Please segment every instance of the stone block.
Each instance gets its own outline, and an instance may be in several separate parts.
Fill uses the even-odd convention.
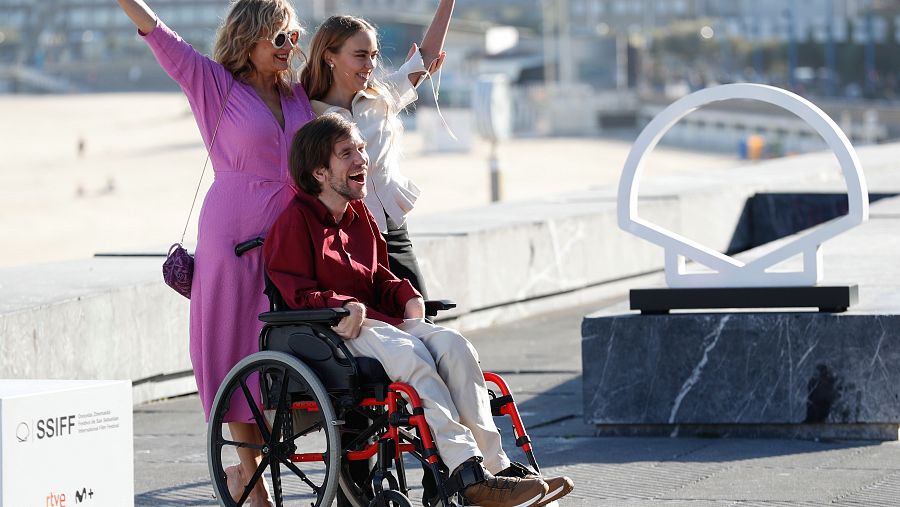
[[[7,297],[0,304],[0,346],[4,352],[0,357],[0,378],[57,379],[131,379],[135,383],[134,402],[138,403],[156,398],[187,393],[195,390],[188,353],[188,301],[162,283],[159,258],[95,258],[89,260],[31,266],[0,271],[0,283]]]
[[[900,423],[900,368],[900,315],[842,315],[811,313],[774,313],[684,314],[661,316],[629,315],[584,319],[582,356],[591,362],[584,372],[584,395],[587,420],[597,425],[772,424],[819,424]]]

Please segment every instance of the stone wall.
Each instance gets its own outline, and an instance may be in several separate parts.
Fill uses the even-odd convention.
[[[664,260],[660,249],[619,230],[616,220],[615,188],[600,188],[563,196],[550,196],[530,202],[507,203],[449,214],[414,217],[410,226],[431,297],[455,299],[460,307],[444,317],[462,329],[483,326],[523,316],[523,312],[546,311],[571,302],[573,296],[614,281],[660,269]],[[188,302],[163,285],[160,274],[161,258],[96,258],[78,261],[0,270],[0,344],[5,352],[0,358],[0,378],[132,379],[136,384],[135,402],[189,392],[194,389],[187,349]],[[831,154],[815,154],[768,162],[738,169],[671,178],[649,178],[641,190],[641,216],[723,251],[727,249],[747,198],[760,191],[841,191],[841,175]],[[900,144],[862,149],[859,154],[867,170],[879,177],[892,169],[893,161],[900,159]]]

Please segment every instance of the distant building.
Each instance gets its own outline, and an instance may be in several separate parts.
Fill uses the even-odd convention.
[[[889,33],[888,24],[894,24],[900,29],[900,20],[884,15],[889,2],[878,0],[741,0],[721,3],[725,7],[720,14],[720,26],[726,35],[753,40],[773,40],[784,41],[793,38],[800,40],[811,38],[818,42],[825,42],[830,36],[836,41],[845,41],[851,36],[857,44],[866,42],[870,28],[869,24],[871,14],[871,31],[875,42],[884,42]]]
[[[787,40],[792,36],[803,40],[810,36],[820,41],[825,41],[830,26],[836,40],[845,40],[848,35],[848,26],[854,27],[857,34],[867,33],[866,19],[871,12],[875,39],[882,42],[889,32],[888,25],[893,23],[900,32],[900,19],[889,14],[898,7],[896,0],[562,0],[568,1],[573,34],[589,34],[593,31],[602,35],[609,31],[647,34],[676,20],[707,18],[727,35],[752,40]]]
[[[18,65],[27,67],[30,74],[41,73],[51,78],[67,79],[83,91],[175,89],[175,85],[160,69],[128,18],[113,0],[0,0],[0,70]],[[389,67],[406,57],[410,41],[420,40],[437,4],[431,0],[294,0],[294,4],[302,25],[311,33],[324,17],[339,13],[355,14],[369,19],[379,26],[383,57]],[[149,0],[148,4],[166,23],[200,51],[209,55],[216,31],[229,6],[228,0]],[[473,51],[480,52],[484,46],[484,35],[489,24],[455,19],[448,37],[449,54],[445,68],[447,74],[465,71],[465,58]]]

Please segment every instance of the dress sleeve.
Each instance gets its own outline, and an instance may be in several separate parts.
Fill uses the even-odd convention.
[[[403,317],[405,310],[405,305],[411,299],[421,296],[407,279],[399,279],[390,270],[386,243],[371,212],[363,204],[363,208],[376,242],[377,254],[377,265],[373,277],[375,292],[379,298],[380,306],[385,314]]]
[[[349,301],[358,301],[354,297],[338,294],[333,291],[319,291],[316,275],[315,258],[315,250],[306,222],[297,208],[289,207],[273,225],[266,238],[263,248],[266,272],[290,308],[295,309],[315,309],[341,307]]]
[[[414,86],[409,79],[409,74],[424,72],[426,71],[422,57],[420,52],[416,52],[396,71],[388,76],[386,80],[391,91],[397,103],[398,109],[403,109],[418,99],[417,88],[425,78],[424,74]]]
[[[218,63],[197,51],[157,17],[157,25],[148,35],[138,31],[145,40],[160,65],[167,74],[180,85],[189,101],[206,140],[208,141],[207,135],[215,124],[222,108],[225,95],[234,78],[227,70]]]

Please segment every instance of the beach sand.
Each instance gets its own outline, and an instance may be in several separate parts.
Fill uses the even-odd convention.
[[[206,154],[186,100],[179,93],[142,93],[50,96],[0,95],[0,136],[3,156],[0,160],[0,268],[89,257],[98,252],[163,252],[180,238]],[[516,201],[604,185],[615,185],[630,147],[630,141],[584,138],[528,138],[505,141],[500,148],[504,200]],[[489,204],[488,144],[479,141],[468,154],[424,154],[421,136],[412,131],[405,133],[403,171],[423,190],[413,214],[443,213]],[[660,147],[648,159],[645,178],[676,172],[724,169],[741,164],[733,154],[704,153]],[[211,165],[208,169],[185,241],[192,246],[196,237],[196,222],[203,195],[214,177]]]

